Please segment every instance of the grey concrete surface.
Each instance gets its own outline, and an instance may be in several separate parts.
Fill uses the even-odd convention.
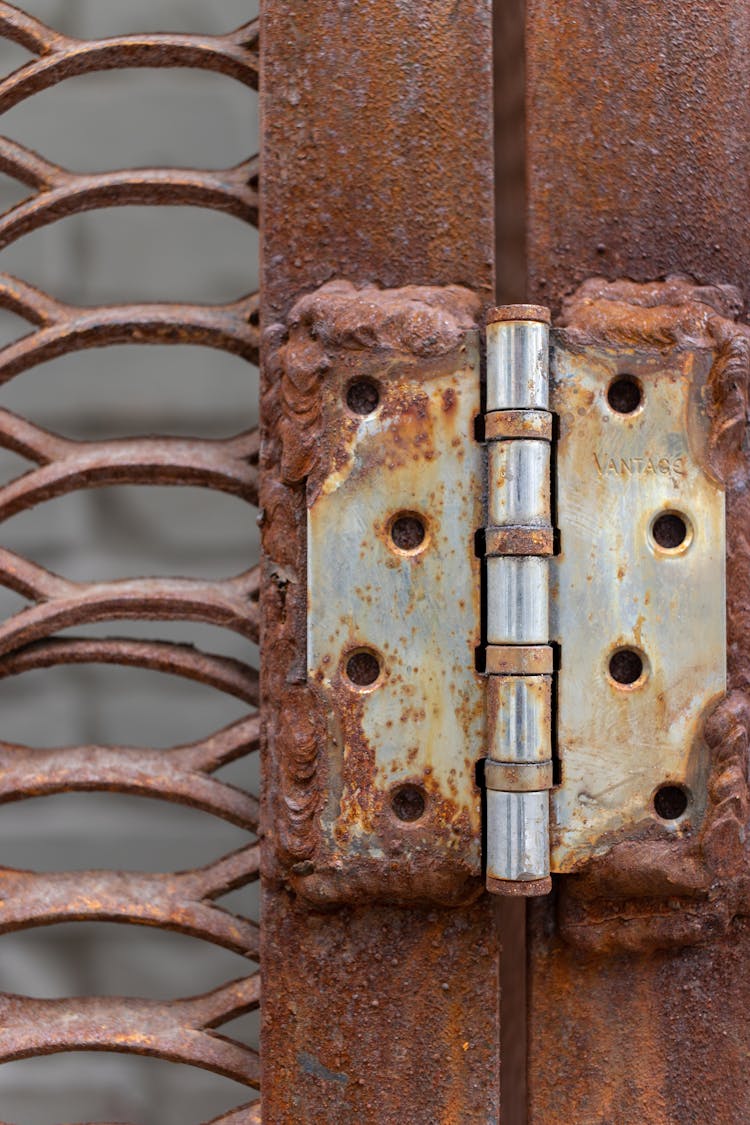
[[[257,107],[254,93],[220,75],[138,71],[75,78],[7,113],[1,132],[76,171],[157,164],[229,167],[257,149]],[[225,301],[257,286],[257,234],[230,218],[188,209],[127,209],[78,216],[29,236],[0,255],[0,270],[15,274],[72,303],[160,300]],[[0,543],[74,579],[111,578],[142,574],[225,575],[239,572],[257,558],[258,538],[252,510],[227,497],[196,490],[119,488],[73,495],[17,517],[0,530]],[[115,348],[56,360],[20,377],[0,392],[0,403],[60,432],[81,438],[159,432],[213,436],[233,433],[257,419],[257,374],[240,360],[203,349]],[[44,746],[93,742],[168,745],[201,737],[243,713],[243,708],[208,690],[137,670],[83,668],[52,670],[0,683],[0,739]],[[0,865],[49,870],[110,866],[164,872],[203,863],[245,842],[243,833],[210,817],[154,801],[90,794],[36,800],[0,808]],[[248,971],[243,959],[195,940],[132,927],[78,924],[0,937],[0,990],[52,997],[87,994],[137,995],[164,998],[197,993]],[[19,1062],[0,1067],[0,1124],[61,1125],[65,1122],[130,1122],[134,1125],[196,1125],[251,1096],[243,1087],[209,1074],[153,1060],[82,1054]],[[157,29],[217,33],[231,29],[257,14],[253,0],[17,0],[25,11],[81,38]],[[181,639],[250,659],[256,654],[243,640],[206,627],[118,624],[117,634]],[[24,62],[26,51],[1,44],[0,74]],[[24,333],[21,320],[0,316],[0,345]],[[26,189],[0,177],[0,208],[22,197]],[[245,762],[229,767],[236,782],[254,787],[256,766]],[[246,1019],[226,1029],[252,1042],[257,1036],[257,1019]],[[238,892],[228,900],[250,914],[258,908],[254,892]],[[5,453],[0,456],[2,479],[15,475],[23,462]],[[20,599],[0,592],[0,615],[19,607]]]

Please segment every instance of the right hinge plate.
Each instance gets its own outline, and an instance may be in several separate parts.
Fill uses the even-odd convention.
[[[681,835],[697,827],[705,811],[708,764],[702,728],[706,714],[726,690],[725,563],[725,489],[709,466],[708,382],[714,360],[713,350],[693,347],[580,346],[563,332],[552,350],[551,399],[560,424],[556,446],[556,490],[560,548],[551,566],[550,631],[561,652],[557,686],[557,749],[561,778],[552,798],[552,870],[568,872],[607,847],[624,832],[646,823],[660,832]]]

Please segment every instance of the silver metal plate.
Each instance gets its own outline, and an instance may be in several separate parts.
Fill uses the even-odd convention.
[[[551,636],[562,647],[557,700],[557,735],[562,784],[552,795],[552,871],[567,872],[604,850],[634,826],[648,821],[666,833],[683,833],[699,822],[705,805],[706,754],[701,735],[704,718],[726,687],[725,568],[725,501],[723,488],[706,469],[705,383],[712,357],[708,352],[674,349],[666,354],[628,349],[573,351],[559,344],[553,349],[551,405],[561,421],[557,453],[557,525],[561,530],[561,552],[551,563]],[[640,405],[623,414],[608,403],[612,381],[625,373],[631,380],[630,402],[639,395]],[[682,520],[686,533],[682,544],[664,547],[656,539],[674,543]],[[643,671],[631,682],[618,682],[617,675],[632,679],[641,659]],[[685,811],[666,818],[657,811],[678,812],[684,797]],[[661,790],[673,802],[658,799]]]
[[[339,453],[308,510],[308,679],[325,697],[330,721],[327,754],[328,801],[321,817],[322,828],[344,872],[347,854],[380,861],[384,887],[389,868],[406,870],[420,848],[432,867],[474,878],[480,874],[480,797],[474,770],[484,744],[484,682],[475,669],[475,651],[480,642],[480,566],[473,539],[482,522],[482,447],[471,437],[480,407],[479,359],[474,332],[451,365],[373,370],[381,399],[376,411],[358,419],[340,406],[347,393],[332,372],[325,414],[339,438]],[[393,532],[400,517],[417,521],[425,533],[419,545],[400,547]]]

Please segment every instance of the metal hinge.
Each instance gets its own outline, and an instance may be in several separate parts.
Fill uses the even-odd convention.
[[[387,290],[335,280],[301,299],[278,336],[277,365],[284,483],[307,508],[307,655],[285,686],[274,755],[279,796],[273,826],[280,869],[293,890],[319,905],[374,900],[456,906],[482,892],[541,894],[549,890],[551,874],[589,873],[567,923],[571,928],[637,888],[641,899],[702,894],[715,841],[733,838],[742,772],[715,773],[726,757],[707,721],[726,694],[725,492],[745,434],[740,373],[750,366],[750,333],[739,324],[730,289],[698,287],[680,279],[651,284],[587,282],[567,307],[562,328],[551,329],[548,310],[533,305],[498,308],[487,318],[484,381],[478,300],[460,287]],[[287,577],[282,568],[274,576],[283,602]]]
[[[487,445],[487,510],[489,523],[485,531],[486,613],[486,726],[488,755],[483,767],[486,790],[486,885],[490,891],[544,894],[550,890],[550,791],[553,786],[552,733],[553,650],[550,645],[549,602],[549,558],[553,553],[551,466],[552,416],[549,410],[549,310],[537,306],[521,305],[493,309],[488,317],[486,335],[487,372],[484,435]]]

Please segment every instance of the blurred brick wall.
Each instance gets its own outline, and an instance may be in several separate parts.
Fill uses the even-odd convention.
[[[99,170],[134,165],[230,166],[258,148],[255,94],[227,78],[201,73],[143,70],[75,78],[9,112],[1,132],[74,170]],[[3,253],[0,267],[74,304],[136,300],[225,301],[252,290],[257,285],[257,234],[230,217],[189,209],[127,208],[79,216],[31,235]],[[226,496],[200,490],[112,488],[67,497],[15,518],[0,530],[1,543],[72,579],[111,578],[143,574],[224,575],[244,570],[257,556],[257,531],[250,508]],[[93,437],[155,432],[225,435],[244,429],[258,417],[256,373],[239,359],[198,348],[116,348],[66,357],[23,375],[0,391],[1,404],[70,436]],[[0,739],[44,746],[91,742],[169,745],[198,738],[239,716],[245,709],[204,688],[138,670],[68,667],[0,683]],[[107,866],[158,871],[200,865],[245,842],[241,831],[201,813],[140,799],[92,794],[50,798],[0,808],[0,864],[50,870]],[[56,927],[0,938],[0,990],[50,997],[106,993],[169,997],[198,993],[248,970],[241,958],[198,941],[134,927],[91,924]],[[248,1098],[247,1090],[209,1074],[159,1062],[103,1054],[58,1056],[0,1067],[0,1122],[18,1125],[49,1125],[85,1121],[130,1122],[139,1125],[195,1125]],[[23,8],[56,28],[80,37],[160,30],[220,33],[254,16],[253,0],[16,0]],[[180,639],[244,657],[253,656],[243,640],[207,627],[116,624],[96,631]],[[0,64],[3,73],[26,60],[26,51],[3,43]],[[23,321],[4,315],[0,321],[0,343],[26,332]],[[0,177],[2,208],[27,194],[22,187]],[[17,474],[22,462],[13,455],[0,455],[3,476]],[[255,785],[246,762],[233,770],[239,784]],[[2,615],[20,603],[14,595],[0,594]],[[253,1021],[246,1019],[235,1031],[254,1036]],[[254,910],[253,896],[244,893],[244,909]]]

